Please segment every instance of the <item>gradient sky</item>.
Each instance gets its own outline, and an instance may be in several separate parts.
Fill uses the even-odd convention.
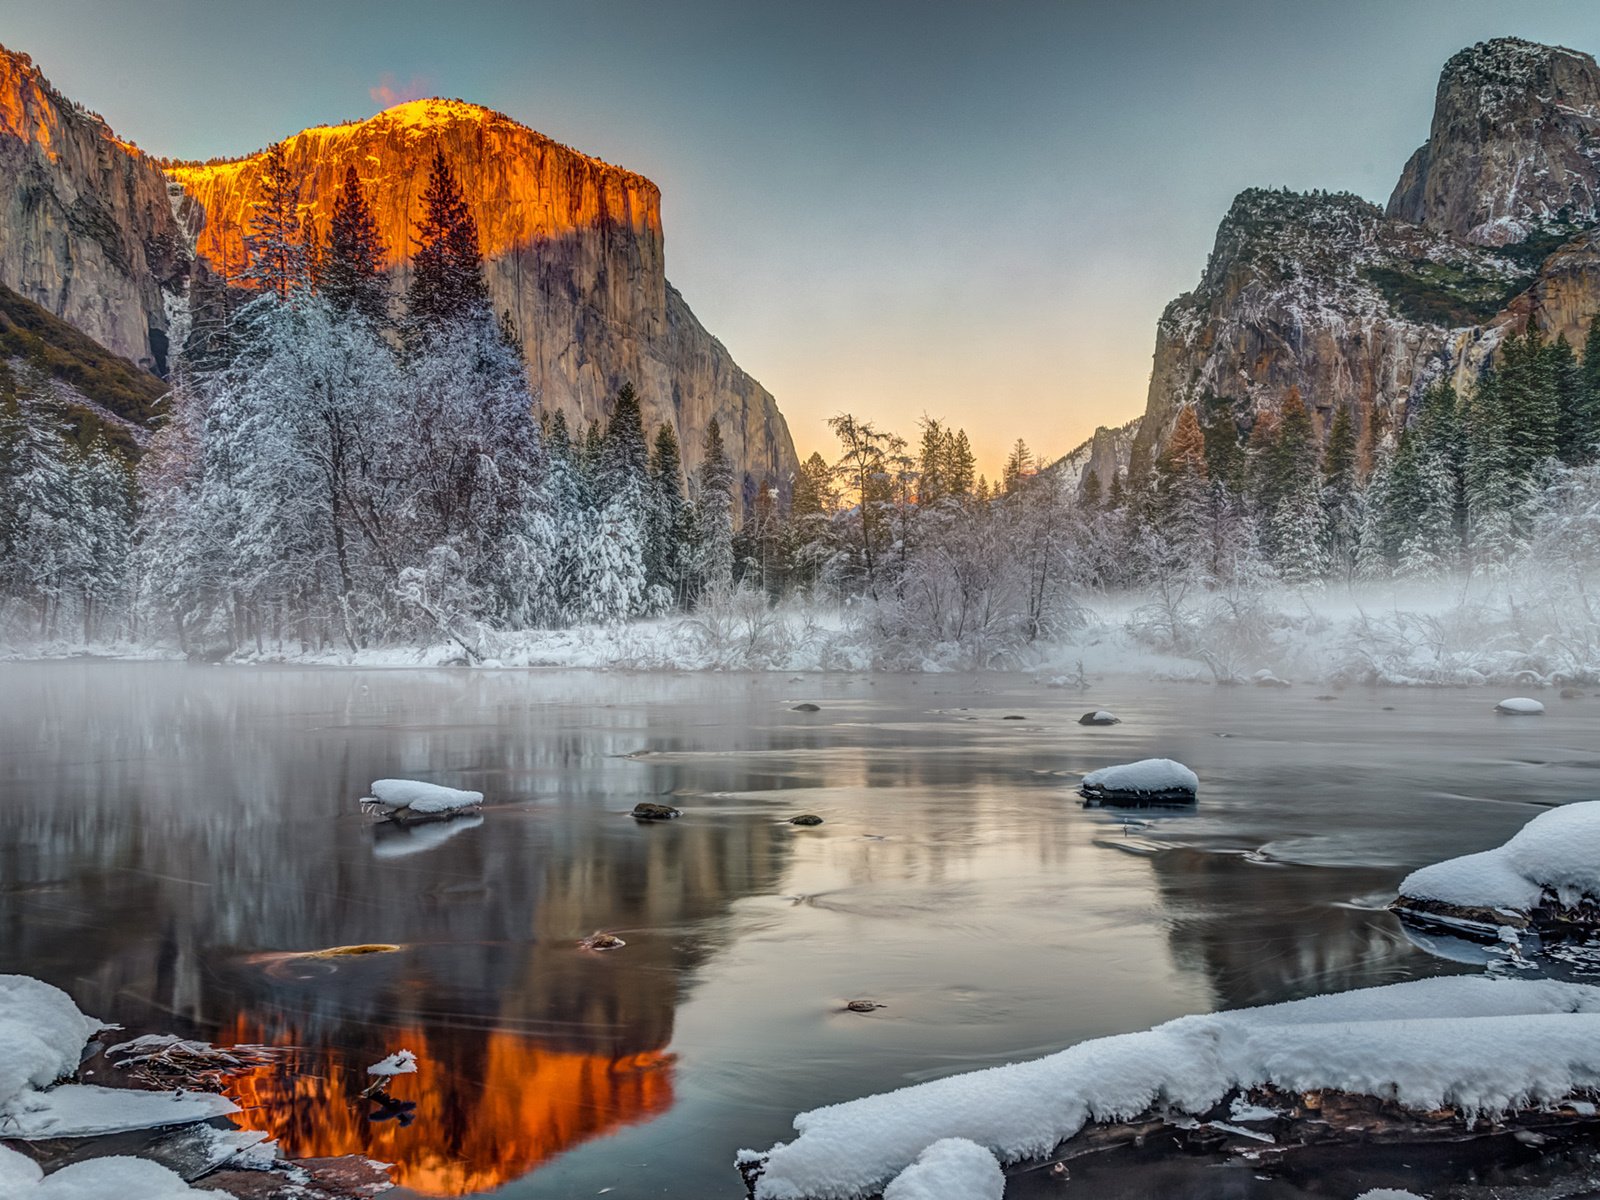
[[[441,93],[495,107],[558,140],[651,177],[662,188],[668,273],[707,327],[776,395],[802,453],[835,450],[824,419],[846,409],[912,435],[924,412],[966,427],[991,474],[1017,435],[1051,457],[1143,410],[1156,318],[1167,301],[1196,282],[1219,220],[1236,191],[1251,185],[1346,189],[1383,203],[1408,155],[1425,139],[1439,67],[1458,48],[1505,33],[1600,52],[1600,3],[1456,0],[1019,3],[589,0],[564,3],[302,0],[0,0],[0,43],[29,52],[54,84],[151,152],[193,158],[250,151],[306,126],[371,114],[389,100]]]

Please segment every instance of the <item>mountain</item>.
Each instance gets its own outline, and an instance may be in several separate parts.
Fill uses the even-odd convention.
[[[158,377],[109,351],[70,324],[7,287],[0,285],[0,361],[7,361],[16,372],[39,367],[49,379],[56,404],[81,441],[87,442],[98,434],[126,453],[136,453],[168,387]]]
[[[398,286],[408,281],[414,226],[434,152],[441,151],[457,174],[478,222],[491,294],[497,310],[509,312],[522,339],[531,382],[547,407],[563,409],[574,422],[604,418],[621,383],[633,382],[648,423],[674,423],[691,469],[699,462],[701,434],[716,416],[731,458],[749,478],[787,482],[797,462],[789,431],[772,395],[741,370],[666,279],[659,190],[649,180],[556,143],[500,113],[461,101],[433,99],[404,103],[366,120],[307,129],[286,139],[287,155],[302,180],[302,215],[324,233],[347,165],[355,165],[373,204]],[[261,154],[205,164],[161,163],[116,136],[105,122],[55,92],[26,57],[0,48],[0,282],[62,317],[116,353],[164,372],[169,347],[185,334],[190,279],[206,273],[235,279],[244,265],[243,239],[261,186]]]
[[[1452,57],[1442,72],[1428,141],[1408,161],[1386,209],[1352,195],[1246,189],[1225,214],[1198,286],[1170,303],[1158,321],[1151,382],[1133,453],[1153,452],[1163,444],[1180,408],[1213,394],[1230,400],[1241,428],[1297,391],[1325,430],[1339,407],[1352,408],[1364,438],[1404,420],[1406,404],[1438,377],[1466,384],[1489,362],[1502,337],[1531,321],[1549,336],[1566,335],[1576,346],[1600,304],[1600,229],[1600,156],[1600,69],[1591,56],[1505,37],[1479,44]]]

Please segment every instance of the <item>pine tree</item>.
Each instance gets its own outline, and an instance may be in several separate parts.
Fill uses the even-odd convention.
[[[1008,494],[1015,491],[1022,480],[1033,473],[1034,457],[1023,439],[1019,437],[1014,444],[1003,468],[1003,489]]]
[[[1097,471],[1091,467],[1086,470],[1080,485],[1080,498],[1082,507],[1087,510],[1096,510],[1101,506],[1103,489]]]
[[[946,431],[941,462],[943,481],[949,495],[964,498],[970,495],[974,485],[975,458],[965,429],[958,429],[952,434]]]
[[[1569,430],[1569,440],[1580,462],[1594,462],[1600,442],[1600,313],[1591,319],[1585,340],[1579,375],[1579,396]]]
[[[1233,413],[1232,403],[1228,398],[1209,393],[1200,401],[1198,417],[1204,436],[1206,462],[1209,477],[1235,494],[1243,493],[1246,485],[1247,458]]]
[[[385,248],[354,165],[348,167],[332,211],[325,265],[322,272],[321,291],[337,311],[357,313],[380,327],[389,321],[389,284],[384,268]]]
[[[683,488],[681,455],[678,441],[671,425],[664,422],[659,428],[654,442],[649,469],[649,517],[646,527],[645,560],[647,587],[663,589],[673,604],[683,604],[688,583],[688,573],[685,555],[692,538],[688,507]]]
[[[1566,465],[1575,465],[1582,461],[1586,451],[1582,376],[1575,354],[1566,336],[1562,334],[1545,348],[1545,363],[1556,405],[1556,428],[1555,453]]]
[[[1327,573],[1326,538],[1322,525],[1320,449],[1311,417],[1296,389],[1292,388],[1278,410],[1274,429],[1263,435],[1254,468],[1256,482],[1254,502],[1260,523],[1262,548],[1269,561],[1288,582],[1304,583]]]
[[[269,147],[262,158],[261,199],[252,203],[251,231],[244,239],[250,266],[241,276],[253,286],[282,300],[307,284],[306,249],[299,214],[300,186],[288,163],[286,143],[280,142]]]
[[[917,466],[917,502],[924,506],[934,505],[951,494],[952,490],[944,474],[948,456],[947,447],[948,431],[935,419],[924,416],[920,422],[922,431]]]
[[[705,432],[695,500],[695,542],[697,583],[700,595],[725,591],[733,581],[732,520],[733,468],[727,457],[717,419],[712,417]]]
[[[423,200],[424,212],[418,223],[410,286],[407,295],[407,328],[413,344],[437,333],[442,325],[492,319],[477,225],[455,176],[441,150],[436,150]]]
[[[631,383],[625,383],[618,392],[600,447],[596,471],[601,492],[608,496],[626,492],[638,497],[642,495],[649,473],[649,451],[645,440],[640,403]]]

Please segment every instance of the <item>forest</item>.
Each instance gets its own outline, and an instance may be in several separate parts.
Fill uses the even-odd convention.
[[[494,632],[614,626],[644,618],[689,615],[727,641],[730,620],[758,633],[776,608],[842,612],[883,662],[914,663],[934,647],[961,666],[1013,665],[1082,626],[1106,596],[1141,597],[1126,625],[1147,646],[1203,659],[1220,679],[1236,674],[1238,655],[1210,643],[1236,644],[1268,588],[1319,589],[1368,581],[1563,575],[1581,590],[1594,549],[1593,513],[1600,500],[1600,318],[1580,354],[1531,330],[1506,337],[1486,371],[1462,391],[1440,377],[1396,421],[1295,394],[1267,412],[1211,394],[1184,408],[1158,456],[1138,453],[1109,479],[1038,461],[1020,438],[994,484],[978,474],[966,432],[926,416],[911,440],[848,412],[830,420],[838,457],[811,454],[791,480],[737,478],[713,419],[690,472],[672,425],[646,430],[632,385],[621,386],[607,421],[576,430],[530,391],[509,317],[493,313],[471,208],[442,154],[435,157],[416,231],[411,283],[396,297],[363,183],[348,171],[325,234],[304,219],[282,145],[267,153],[264,197],[251,219],[248,267],[238,279],[199,282],[155,433],[137,457],[122,442],[72,436],[49,365],[22,352],[0,364],[0,628],[10,640],[170,645],[193,657],[362,650],[450,642],[467,661],[484,661]]]

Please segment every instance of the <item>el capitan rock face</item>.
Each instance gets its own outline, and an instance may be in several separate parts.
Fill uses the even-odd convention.
[[[1489,246],[1521,241],[1546,223],[1591,224],[1600,208],[1600,68],[1589,54],[1503,37],[1478,44],[1451,57],[1441,73],[1429,139],[1409,160],[1387,206],[1387,214]]]
[[[373,209],[399,289],[409,281],[413,234],[435,149],[442,152],[459,179],[478,225],[495,310],[509,312],[521,337],[531,380],[547,408],[562,408],[574,424],[605,418],[620,384],[631,381],[640,395],[647,428],[666,421],[677,427],[690,468],[699,462],[701,435],[712,416],[718,419],[733,462],[755,477],[787,481],[796,463],[791,437],[771,395],[738,367],[723,347],[705,331],[665,276],[659,190],[648,179],[569,149],[499,113],[459,101],[434,99],[401,104],[364,121],[307,129],[284,141],[291,168],[301,181],[302,216],[325,233],[347,166],[355,165]],[[185,193],[178,209],[201,260],[225,278],[237,275],[244,261],[244,237],[262,181],[262,157],[258,155],[230,162],[168,168]]]
[[[1170,303],[1158,323],[1152,377],[1136,443],[1140,452],[1160,449],[1180,408],[1212,393],[1230,400],[1242,426],[1297,391],[1326,431],[1337,408],[1351,407],[1363,434],[1404,421],[1406,405],[1438,377],[1469,385],[1505,336],[1531,321],[1550,337],[1563,334],[1577,346],[1600,303],[1600,230],[1585,228],[1600,225],[1600,69],[1587,54],[1500,38],[1452,56],[1442,73],[1429,142],[1409,161],[1386,211],[1354,195],[1253,190],[1242,192],[1224,219],[1198,287]]]
[[[288,139],[289,160],[302,178],[302,212],[324,235],[347,164],[357,166],[387,244],[398,288],[408,281],[414,226],[434,151],[440,149],[458,175],[480,229],[487,275],[496,311],[509,311],[522,339],[531,382],[547,407],[563,409],[575,423],[606,417],[619,386],[633,382],[647,423],[675,425],[689,470],[699,464],[704,428],[716,416],[735,468],[750,478],[788,484],[797,462],[789,430],[774,400],[703,327],[665,277],[659,191],[648,179],[569,149],[496,112],[459,101],[428,100],[400,105],[365,121],[308,129]],[[112,351],[161,372],[169,345],[184,337],[190,277],[204,271],[235,279],[245,266],[242,240],[260,184],[260,155],[204,166],[162,166],[52,88],[26,56],[0,47],[0,282],[64,319]]]
[[[0,48],[0,283],[72,324],[112,352],[157,370],[164,368],[171,299],[186,289],[190,261],[169,201],[168,182],[157,164],[135,147],[116,139],[104,122],[55,92],[27,56]]]

